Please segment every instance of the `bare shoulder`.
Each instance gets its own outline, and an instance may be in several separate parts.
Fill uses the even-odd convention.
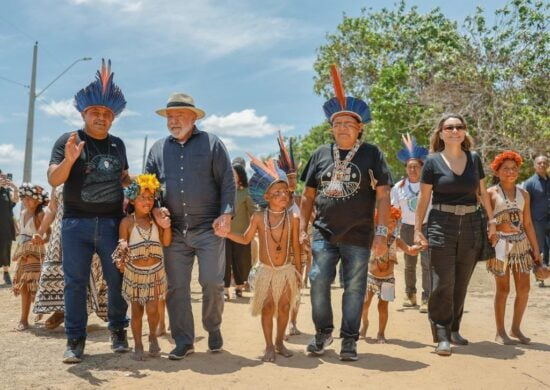
[[[524,198],[524,199],[528,200],[530,196],[529,197],[529,192],[519,186],[516,186],[516,187],[522,195]]]

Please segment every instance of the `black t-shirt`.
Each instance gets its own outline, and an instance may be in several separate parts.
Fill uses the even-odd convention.
[[[423,166],[421,177],[421,182],[432,185],[433,197],[432,204],[438,204],[461,205],[473,205],[477,204],[477,194],[479,186],[479,181],[485,177],[480,156],[476,153],[466,152],[467,161],[464,171],[461,175],[457,175],[448,167],[440,153],[433,153],[428,156]]]
[[[370,248],[374,237],[374,212],[376,200],[376,192],[371,185],[370,170],[377,181],[376,186],[391,185],[392,179],[383,154],[376,146],[366,143],[362,143],[346,170],[343,180],[343,193],[336,196],[327,191],[333,174],[334,162],[332,150],[333,144],[320,146],[313,154],[302,173],[301,179],[307,187],[311,187],[317,190],[315,201],[316,212],[314,239],[323,238],[334,244],[339,243],[355,245]],[[340,159],[344,159],[348,152],[340,149]]]
[[[97,217],[114,218],[123,216],[122,208],[124,195],[121,180],[121,175],[123,171],[128,169],[128,165],[124,143],[120,138],[110,135],[102,140],[91,138],[82,130],[78,130],[78,142],[85,141],[85,145],[80,156],[73,165],[63,190],[64,204],[64,218],[90,218]],[[50,164],[60,164],[64,158],[65,145],[71,133],[65,133],[58,139],[53,147]]]

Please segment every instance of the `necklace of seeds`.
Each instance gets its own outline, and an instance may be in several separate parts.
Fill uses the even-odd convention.
[[[290,245],[290,217],[288,213],[285,213],[284,220],[288,219],[289,230],[287,236],[287,243],[285,259],[285,265],[289,255]],[[272,260],[271,255],[269,249],[269,240],[267,234],[264,234],[265,242],[268,259],[273,269],[275,266]],[[271,231],[271,227],[269,226],[268,209],[264,210],[264,225],[266,229],[270,228],[270,234],[273,240],[276,242],[272,235]],[[282,242],[282,237],[284,233],[284,224],[283,227],[277,249],[279,251],[281,250],[280,245],[281,240]]]
[[[514,194],[515,198],[513,201],[508,198],[502,185],[499,182],[499,186],[502,192],[508,211],[510,221],[515,227],[519,228],[521,222],[520,211],[517,202],[517,187],[514,187]]]
[[[136,220],[135,214],[133,214],[134,221],[134,225],[140,237],[142,238],[145,245],[146,250],[148,250],[151,244],[152,226],[152,221],[150,215],[149,218],[149,228],[144,228],[140,227]]]
[[[268,225],[270,235],[273,241],[277,244],[276,248],[275,248],[277,252],[280,252],[282,248],[281,247],[281,243],[284,232],[285,227],[286,223],[287,211],[285,208],[283,216],[277,225],[273,226],[271,224],[270,219],[268,213],[264,213],[264,217],[267,221],[267,227]],[[282,227],[280,235],[278,241],[273,234],[273,230],[278,229],[282,224]]]

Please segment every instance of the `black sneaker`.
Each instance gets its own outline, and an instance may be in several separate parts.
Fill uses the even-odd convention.
[[[325,353],[325,348],[331,344],[332,344],[333,340],[331,333],[327,333],[317,332],[314,338],[310,342],[307,346],[306,350],[310,353],[317,355],[321,355]]]
[[[194,353],[194,348],[193,344],[184,344],[186,345],[177,346],[171,351],[168,357],[171,360],[182,360],[184,357]]]
[[[340,356],[340,360],[345,361],[354,361],[358,360],[356,348],[356,341],[352,338],[344,338],[342,341]]]
[[[3,276],[4,282],[7,286],[11,286],[12,285],[12,281],[9,272],[4,272]]]
[[[63,355],[63,363],[69,364],[80,363],[82,360],[82,356],[84,351],[86,338],[82,337],[83,338],[69,339],[67,341],[67,346],[66,350]]]
[[[111,348],[114,352],[121,353],[127,352],[130,350],[129,345],[127,339],[127,333],[125,329],[121,329],[119,330],[111,331],[111,344],[112,342]]]
[[[210,352],[219,352],[222,350],[223,344],[223,339],[220,330],[216,330],[218,331],[209,332],[208,343],[208,345]]]

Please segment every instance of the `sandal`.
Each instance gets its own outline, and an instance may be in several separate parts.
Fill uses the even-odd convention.
[[[241,289],[236,289],[235,291],[235,295],[240,298],[242,298],[243,294]]]
[[[45,328],[51,330],[55,329],[56,328],[61,325],[64,321],[64,312],[54,312],[45,322]]]

